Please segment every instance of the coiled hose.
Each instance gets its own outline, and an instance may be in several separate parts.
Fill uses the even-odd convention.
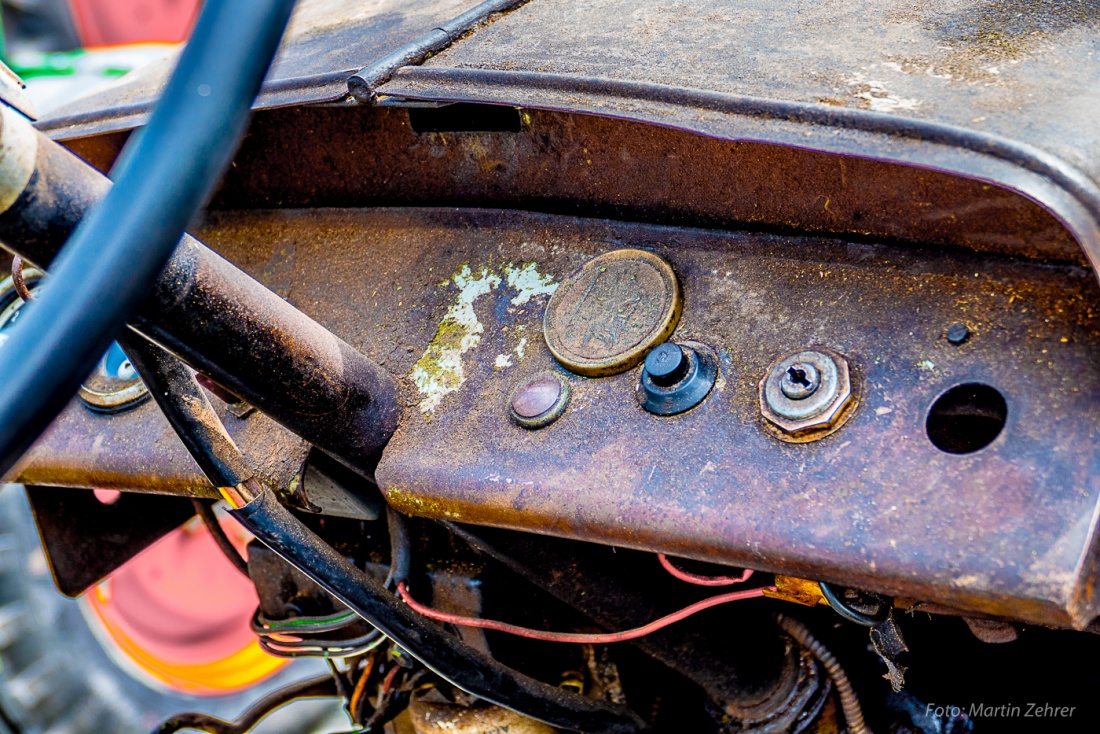
[[[802,622],[782,614],[777,614],[775,618],[778,625],[801,646],[810,652],[823,666],[836,688],[849,734],[872,734],[864,720],[861,705],[848,677],[835,657],[821,642],[816,639]]]

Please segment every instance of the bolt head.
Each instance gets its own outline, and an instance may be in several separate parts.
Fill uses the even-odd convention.
[[[946,337],[949,343],[953,345],[961,345],[970,337],[970,330],[965,324],[959,323],[955,323],[948,327],[946,333]]]
[[[823,347],[790,355],[774,363],[760,383],[760,399],[762,416],[779,430],[779,437],[785,440],[800,441],[813,440],[833,432],[850,414],[849,408],[855,400],[848,361],[841,355]]]

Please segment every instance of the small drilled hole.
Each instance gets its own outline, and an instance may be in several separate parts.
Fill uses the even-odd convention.
[[[1000,392],[991,386],[978,383],[970,383],[956,386],[945,393],[934,403],[927,418],[926,427],[929,438],[935,446],[948,453],[963,454],[977,451],[987,446],[999,435],[1005,424],[1007,416],[1007,404]]]

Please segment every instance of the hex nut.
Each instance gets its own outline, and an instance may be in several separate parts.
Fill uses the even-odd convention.
[[[770,425],[777,429],[774,434],[782,440],[801,443],[819,439],[837,430],[851,414],[857,397],[847,358],[826,348],[815,348],[786,356],[774,363],[760,383],[760,402],[762,415]],[[814,369],[817,374],[816,387],[799,398],[789,397],[790,389],[784,391],[784,382],[790,382],[788,370],[806,368]]]

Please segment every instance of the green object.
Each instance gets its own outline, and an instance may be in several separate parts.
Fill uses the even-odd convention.
[[[23,78],[71,76],[77,72],[76,60],[86,54],[85,49],[76,49],[71,51],[25,54],[21,54],[18,60],[13,59],[8,61],[10,68]]]

